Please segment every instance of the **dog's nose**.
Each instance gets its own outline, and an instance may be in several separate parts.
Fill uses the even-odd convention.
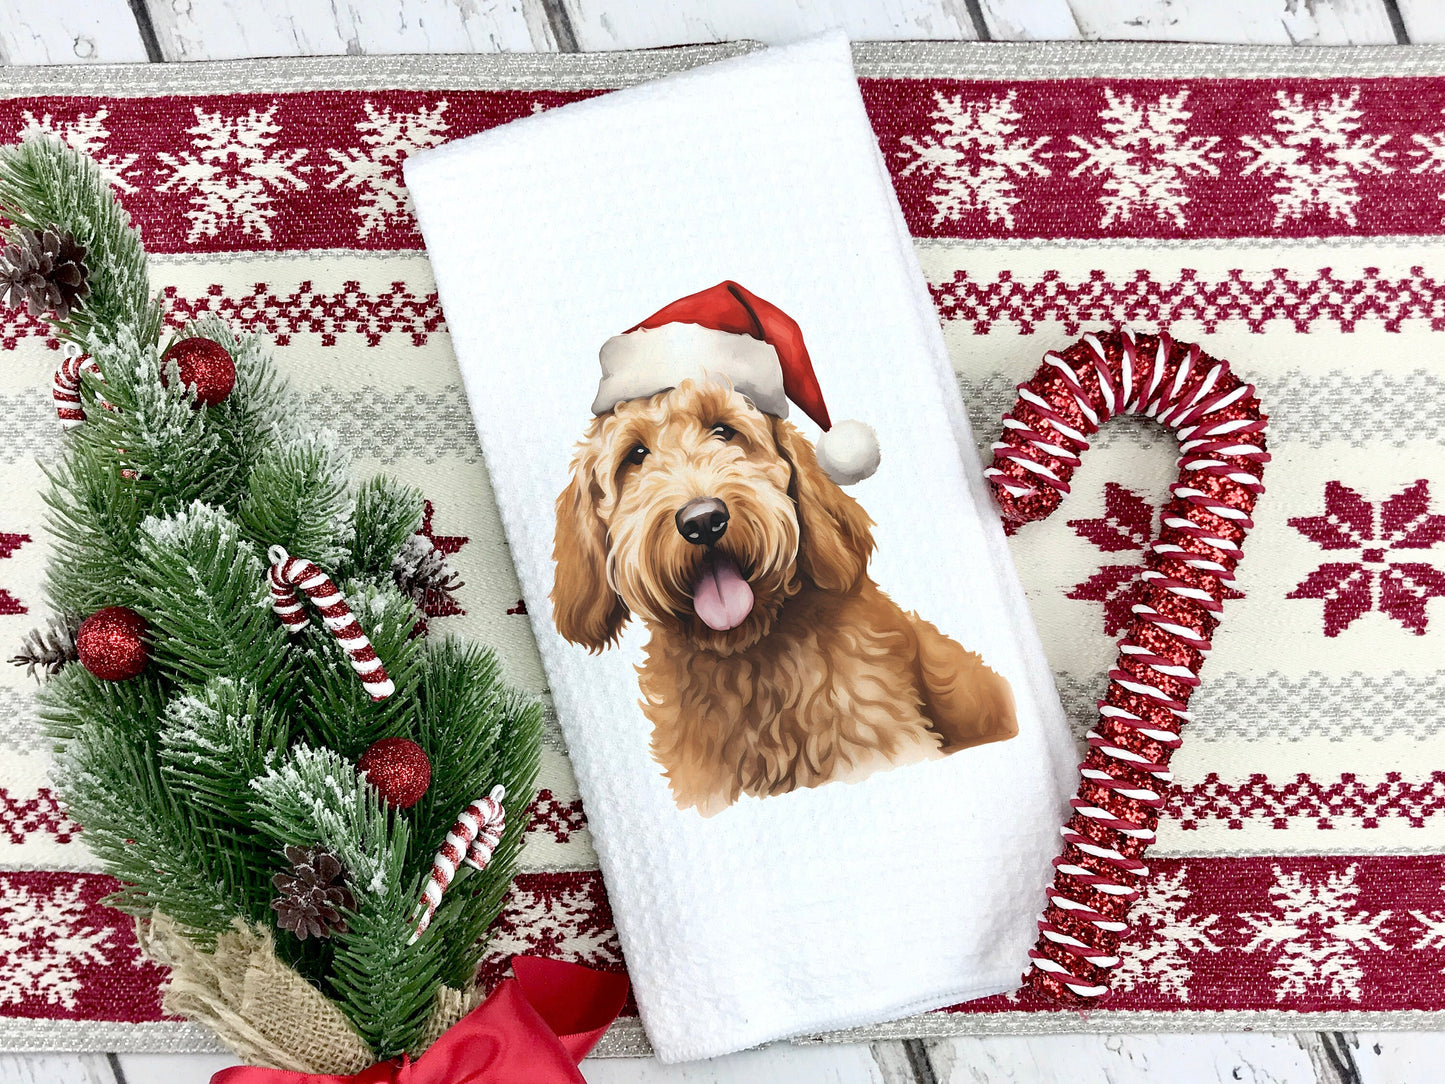
[[[726,529],[729,519],[729,512],[726,505],[720,498],[694,498],[677,511],[675,518],[677,529],[684,539],[695,545],[711,545],[720,540]]]

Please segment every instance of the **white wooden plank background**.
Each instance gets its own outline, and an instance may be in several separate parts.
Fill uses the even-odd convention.
[[[0,0],[0,63],[26,64],[203,60],[259,56],[628,49],[743,38],[782,43],[829,27],[843,27],[855,40],[916,39],[1066,40],[1133,39],[1315,45],[1445,42],[1445,0],[710,0],[685,5],[674,0],[131,0]],[[1422,1084],[1445,1080],[1445,1035],[1417,1033],[1265,1035],[1251,1034],[998,1037],[805,1047],[781,1045],[692,1065],[666,1067],[652,1061],[593,1059],[583,1066],[591,1084],[785,1084],[790,1081],[835,1084],[1224,1084]],[[220,1055],[94,1055],[0,1055],[0,1084],[202,1084],[232,1060]]]
[[[1398,40],[1388,7],[1380,0],[1339,0],[1319,2],[1240,0],[1236,3],[1189,0],[1132,0],[1033,0],[1024,4],[1012,0],[981,0],[982,14],[994,40],[1034,40],[1059,37],[1107,40],[1203,41],[1287,45],[1392,44]],[[1440,0],[1420,0],[1421,6],[1437,6]]]
[[[147,55],[136,20],[125,0],[61,0],[57,3],[36,3],[29,0],[6,0],[0,7],[0,61],[10,64],[57,64],[87,62],[145,62]]]

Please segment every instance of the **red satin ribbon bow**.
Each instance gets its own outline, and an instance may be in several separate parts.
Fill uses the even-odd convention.
[[[503,981],[486,1001],[447,1031],[415,1063],[408,1058],[378,1063],[356,1075],[311,1074],[247,1066],[231,1067],[213,1075],[210,1084],[586,1084],[577,1066],[620,1012],[630,987],[625,975],[600,972],[578,965],[536,957],[513,957],[514,978]]]

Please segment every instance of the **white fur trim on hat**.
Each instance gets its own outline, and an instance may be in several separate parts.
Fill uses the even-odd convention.
[[[686,323],[671,323],[655,329],[641,329],[607,339],[600,351],[602,375],[592,409],[598,416],[629,400],[648,397],[679,385],[685,379],[706,379],[711,376],[724,377],[763,413],[786,419],[788,408],[779,356],[770,344],[745,334],[732,333]]]
[[[876,433],[871,427],[857,420],[845,420],[833,424],[816,442],[816,454],[820,467],[839,486],[851,485],[869,477],[876,471],[880,463],[881,455]]]

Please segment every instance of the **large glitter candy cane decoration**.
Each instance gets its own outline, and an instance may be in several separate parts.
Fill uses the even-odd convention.
[[[1206,356],[1198,346],[1126,331],[1088,335],[1061,353],[1049,353],[1033,378],[1021,386],[987,473],[1009,529],[1048,516],[1060,503],[1090,436],[1114,414],[1139,413],[1174,429],[1180,441],[1179,473],[1142,571],[1142,598],[1123,639],[1084,761],[1071,819],[1061,829],[1066,844],[1058,858],[1025,985],[1053,1000],[1074,1006],[1095,1004],[1109,992],[1109,977],[1128,929],[1127,914],[1149,872],[1141,857],[1152,842],[1172,777],[1168,767],[1221,612],[1262,485],[1267,423],[1253,388],[1231,373],[1228,363]]]
[[[460,814],[444,840],[436,856],[422,896],[417,906],[418,924],[407,944],[414,944],[429,926],[444,893],[455,877],[458,864],[463,863],[479,871],[485,870],[505,830],[506,818],[504,806],[505,788],[498,784],[488,795],[469,804]]]
[[[382,700],[394,693],[394,685],[366,635],[333,581],[311,561],[290,556],[283,547],[276,545],[268,550],[270,565],[268,577],[273,609],[289,632],[294,634],[308,627],[310,622],[305,603],[297,593],[303,592],[321,615],[323,623],[346,652],[352,667],[372,700]]]

